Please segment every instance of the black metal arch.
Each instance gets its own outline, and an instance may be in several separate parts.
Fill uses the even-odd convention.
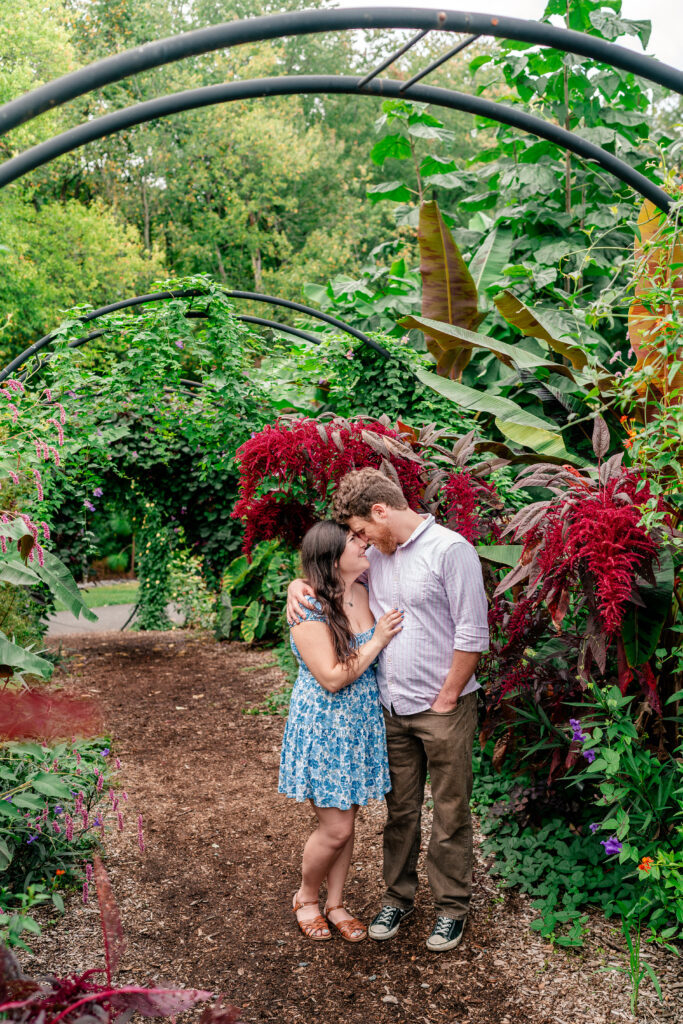
[[[0,165],[0,187],[44,164],[87,143],[141,123],[183,111],[220,103],[267,96],[329,93],[403,98],[468,112],[507,124],[552,142],[586,160],[596,163],[664,210],[668,209],[670,200],[665,191],[621,159],[566,129],[518,109],[449,89],[418,85],[408,88],[400,81],[374,79],[359,89],[358,79],[350,76],[311,76],[276,77],[235,82],[180,92],[132,106],[84,123],[26,151]]]
[[[308,315],[360,340],[371,347],[384,357],[389,358],[385,349],[362,332],[335,317],[306,305],[266,294],[245,291],[221,289],[222,294],[229,298],[248,300],[283,307]],[[198,288],[173,291],[166,291],[131,297],[89,312],[78,318],[83,324],[96,320],[110,313],[148,303],[175,298],[205,297],[209,293]],[[6,379],[33,356],[50,344],[57,336],[52,332],[43,336],[17,356],[0,371],[0,383]],[[275,321],[243,314],[236,317],[241,321],[271,328],[319,344],[321,338],[308,332]],[[77,347],[106,333],[102,328],[70,341],[69,347]],[[200,317],[206,315],[203,310],[189,310],[189,316]]]
[[[163,97],[75,128],[5,163],[0,169],[0,187],[79,145],[128,126],[185,109],[238,98],[317,91],[397,95],[477,113],[536,134],[604,167],[666,211],[670,203],[664,191],[611,154],[556,126],[504,106],[448,90],[435,90],[431,100],[424,89],[413,84],[480,35],[515,39],[593,58],[626,70],[683,94],[683,72],[603,39],[539,22],[468,12],[410,9],[367,8],[291,12],[212,26],[148,44],[101,60],[22,96],[0,108],[0,134],[84,93],[147,69],[192,56],[245,43],[285,36],[369,28],[419,28],[417,36],[363,79],[317,76],[292,77],[287,85],[277,79],[237,83]],[[376,75],[430,30],[475,33],[406,83],[377,82]]]
[[[38,88],[4,105],[0,110],[0,135],[50,109],[78,96],[145,70],[186,58],[245,43],[289,36],[341,31],[352,29],[388,29],[409,28],[456,33],[471,33],[528,42],[591,58],[631,72],[676,92],[683,93],[683,72],[654,59],[586,34],[553,26],[546,23],[473,12],[412,8],[365,8],[306,10],[259,17],[216,25],[150,43],[101,60]]]

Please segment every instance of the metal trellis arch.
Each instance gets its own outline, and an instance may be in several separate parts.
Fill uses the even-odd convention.
[[[473,12],[431,9],[363,7],[296,11],[220,24],[162,39],[106,58],[33,90],[0,107],[0,134],[6,133],[53,108],[106,85],[147,70],[190,57],[247,43],[292,36],[363,29],[417,29],[416,35],[364,77],[305,75],[232,82],[163,96],[83,123],[19,154],[0,165],[0,188],[77,147],[135,125],[190,109],[237,100],[278,95],[335,93],[402,98],[474,113],[544,138],[588,161],[595,162],[663,210],[669,208],[669,198],[663,189],[619,158],[573,132],[512,107],[448,89],[416,84],[424,77],[483,35],[529,43],[583,56],[624,70],[683,95],[683,71],[594,36],[540,22]],[[378,77],[382,72],[432,30],[468,36],[405,83]],[[0,372],[0,380],[51,340],[47,335]],[[154,299],[150,295],[107,307],[83,318],[84,323],[114,309]],[[365,335],[350,330],[375,349],[385,351]],[[262,296],[258,299],[298,308],[296,304]],[[307,307],[299,309],[325,320],[325,316]],[[348,325],[336,321],[338,329],[349,331]]]
[[[306,305],[266,294],[245,291],[220,289],[227,298],[241,299],[283,307],[319,320],[367,344],[385,358],[388,354],[384,348],[366,334],[337,318]],[[93,310],[78,318],[81,323],[86,324],[114,312],[150,303],[176,298],[204,297],[208,293],[198,288],[173,291],[166,291],[131,297]],[[55,340],[56,335],[52,332],[43,336],[13,359],[0,373],[0,383]],[[317,344],[321,338],[306,331],[271,320],[242,314],[237,317],[241,321],[281,331]],[[78,347],[106,333],[106,329],[98,329],[71,341],[68,347]],[[206,315],[202,310],[188,311],[187,316],[202,317]]]

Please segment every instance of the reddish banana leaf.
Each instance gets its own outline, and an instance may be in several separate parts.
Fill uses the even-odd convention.
[[[440,212],[436,201],[428,201],[420,206],[418,238],[421,258],[420,269],[423,287],[422,316],[432,320],[444,322],[475,332],[485,315],[479,312],[476,285]],[[459,379],[473,354],[470,346],[464,346],[455,339],[446,341],[425,335],[427,347],[437,360],[437,371],[442,376]]]
[[[119,912],[111,887],[107,873],[98,854],[94,854],[94,877],[96,885],[105,955],[107,982],[111,985],[112,975],[116,973],[121,957],[126,948],[126,944]]]
[[[638,217],[639,238],[634,241],[634,251],[636,270],[639,275],[635,288],[635,297],[629,309],[628,322],[628,334],[631,345],[637,357],[636,372],[649,365],[654,369],[654,378],[663,392],[683,388],[683,372],[679,371],[668,381],[668,367],[665,359],[658,349],[661,339],[661,328],[672,312],[671,306],[663,301],[653,307],[652,302],[647,300],[654,289],[670,289],[679,301],[683,300],[683,239],[680,233],[675,239],[668,239],[663,234],[666,222],[665,215],[648,200],[644,201]]]

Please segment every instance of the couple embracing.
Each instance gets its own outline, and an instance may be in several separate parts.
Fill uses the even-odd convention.
[[[435,922],[426,947],[435,952],[450,950],[460,943],[470,900],[472,869],[472,830],[470,812],[472,746],[477,716],[477,684],[474,673],[481,652],[488,648],[487,605],[478,555],[464,538],[409,508],[400,488],[376,469],[361,469],[344,476],[333,501],[335,520],[317,523],[307,534],[301,548],[303,579],[290,583],[288,609],[292,646],[300,667],[283,741],[279,792],[312,804],[319,824],[304,847],[301,884],[292,905],[302,934],[313,940],[329,940],[333,927],[348,941],[392,939],[413,908],[421,834],[420,823],[426,776],[429,771],[434,807],[433,824],[427,857],[428,878],[435,904]],[[383,905],[368,928],[344,908],[343,891],[353,852],[355,816],[360,805],[386,797],[387,815],[383,843],[385,891]],[[319,892],[326,879],[328,902],[320,915]]]

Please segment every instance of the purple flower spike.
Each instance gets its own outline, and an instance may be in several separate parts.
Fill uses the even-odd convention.
[[[60,815],[64,813],[63,809],[64,808],[57,804],[54,808],[54,814],[59,816]]]
[[[110,749],[108,748],[104,748],[101,752],[101,756],[106,758],[109,754],[110,753]]]
[[[584,758],[590,763],[594,762],[596,758],[595,750],[591,749],[586,749],[583,753]]]
[[[569,724],[573,732],[572,741],[583,742],[588,738],[581,730],[581,722],[577,719],[570,719]]]
[[[29,836],[26,841],[27,844],[30,844],[34,842],[38,837],[37,833],[36,835]]]
[[[609,856],[620,852],[623,844],[614,835],[605,840],[599,842],[605,847],[605,854]]]
[[[595,833],[599,828],[599,824],[595,822],[594,822],[589,825],[589,828],[591,832],[591,833]]]

